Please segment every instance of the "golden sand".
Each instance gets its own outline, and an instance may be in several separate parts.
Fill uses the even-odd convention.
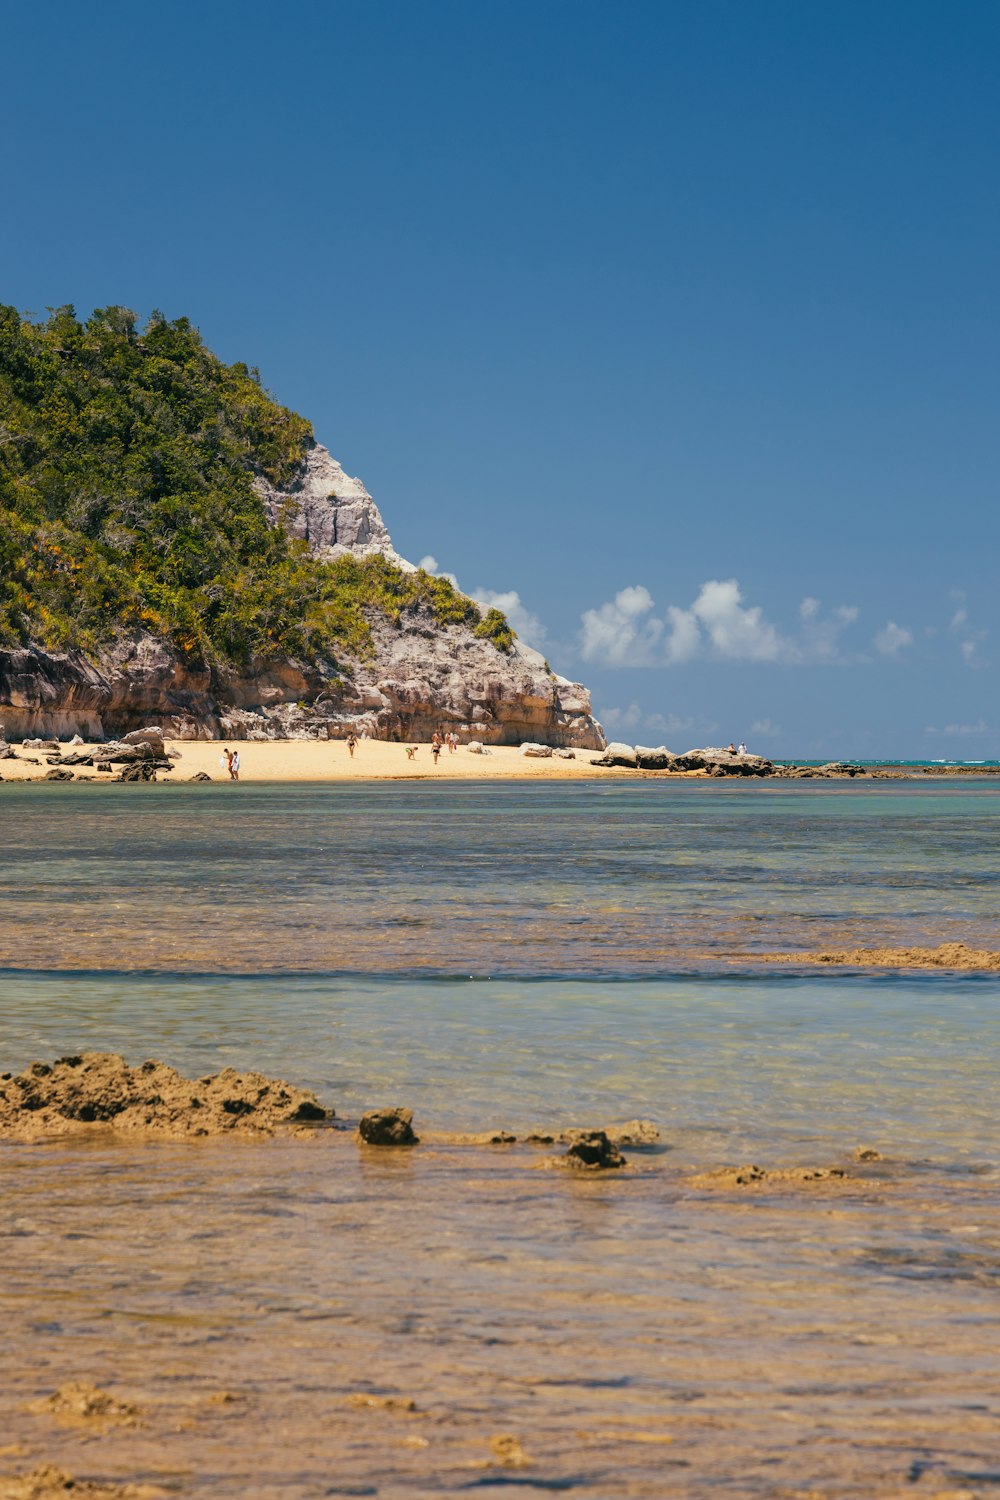
[[[574,759],[565,759],[555,753],[547,759],[522,756],[517,746],[490,746],[479,756],[463,745],[453,752],[443,748],[436,764],[429,743],[419,744],[411,759],[405,744],[359,739],[352,758],[345,741],[166,741],[167,751],[176,755],[173,773],[158,773],[161,780],[186,780],[201,771],[216,780],[229,780],[222,758],[223,746],[239,750],[241,782],[325,782],[378,779],[562,780],[587,778],[632,777],[646,773],[592,766],[600,751],[574,750]],[[50,769],[45,751],[17,749],[17,758],[0,761],[0,778],[5,781],[43,778]],[[91,767],[71,768],[76,779],[111,779]],[[74,750],[98,750],[102,747],[88,745]]]

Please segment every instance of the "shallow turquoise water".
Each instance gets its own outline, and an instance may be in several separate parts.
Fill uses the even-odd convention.
[[[673,1146],[694,1158],[731,1157],[762,1147],[798,1160],[805,1148],[839,1149],[873,1141],[895,1156],[1000,1165],[1000,1100],[993,1083],[1000,1032],[1000,982],[976,976],[679,978],[642,981],[508,979],[483,981],[306,977],[54,975],[5,975],[0,986],[0,1032],[7,1067],[76,1050],[118,1050],[133,1060],[158,1055],[196,1076],[226,1066],[253,1067],[307,1084],[348,1117],[389,1099],[414,1105],[425,1126],[460,1130],[599,1122],[639,1115],[656,1120]]]
[[[695,1157],[736,1153],[764,1138],[795,1153],[804,1143],[872,1139],[898,1153],[973,1164],[1000,1158],[993,1060],[1000,1035],[1000,980],[996,976],[766,972],[754,962],[758,952],[835,942],[995,941],[1000,786],[970,784],[664,785],[260,787],[230,788],[3,787],[1,1043],[5,1066],[86,1047],[162,1057],[197,1073],[229,1064],[260,1067],[314,1087],[348,1116],[391,1097],[413,1104],[428,1124],[462,1130],[648,1115]]]
[[[829,945],[996,940],[1000,870],[995,857],[1000,829],[1000,785],[988,780],[971,785],[869,784],[568,783],[560,786],[392,784],[230,787],[0,786],[0,832],[2,836],[0,966],[211,972],[311,972],[636,976],[748,966],[757,952]]]

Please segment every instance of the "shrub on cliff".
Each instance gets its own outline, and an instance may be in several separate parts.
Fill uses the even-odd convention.
[[[127,308],[101,308],[83,323],[69,306],[57,309],[41,323],[0,305],[0,646],[30,639],[51,648],[97,650],[124,629],[139,628],[170,640],[185,657],[210,663],[280,655],[333,660],[339,651],[364,652],[371,640],[366,614],[374,609],[396,619],[404,610],[426,606],[439,623],[463,622],[507,651],[513,637],[501,615],[499,626],[443,579],[404,572],[380,557],[321,563],[280,527],[269,525],[252,481],[257,474],[285,488],[294,480],[312,435],[310,423],[273,400],[246,364],[225,365],[208,350],[189,321],[153,313],[143,330]]]

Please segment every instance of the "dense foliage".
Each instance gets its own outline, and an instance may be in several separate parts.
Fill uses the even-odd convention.
[[[155,312],[142,331],[127,308],[100,309],[84,323],[66,306],[37,324],[0,304],[0,646],[30,639],[51,648],[97,650],[124,628],[142,628],[170,640],[184,656],[211,664],[286,654],[317,660],[365,651],[371,643],[367,615],[375,609],[397,620],[405,610],[426,605],[440,623],[462,621],[506,651],[514,637],[499,611],[482,612],[445,579],[403,572],[380,557],[319,562],[279,527],[269,525],[251,480],[260,473],[279,487],[292,482],[313,434],[307,421],[274,402],[262,388],[258,374],[242,363],[226,366],[209,351],[186,318],[170,322]]]

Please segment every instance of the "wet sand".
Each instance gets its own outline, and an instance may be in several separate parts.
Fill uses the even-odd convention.
[[[541,1148],[430,1146],[398,1151],[359,1147],[351,1136],[328,1129],[309,1139],[121,1143],[107,1136],[3,1147],[5,1196],[0,1373],[0,1476],[27,1476],[48,1463],[107,1494],[123,1484],[183,1496],[308,1500],[321,1495],[372,1495],[397,1500],[506,1488],[601,1497],[686,1497],[720,1488],[733,1497],[985,1496],[994,1490],[1000,1387],[996,1293],[1000,1271],[1000,1211],[994,1181],[968,1174],[942,1178],[923,1163],[842,1160],[845,1179],[778,1164],[774,1182],[737,1183],[735,1172],[700,1177],[668,1149],[632,1152],[626,1170],[598,1175],[538,1172]],[[11,1477],[0,1479],[0,1497],[49,1494]]]

